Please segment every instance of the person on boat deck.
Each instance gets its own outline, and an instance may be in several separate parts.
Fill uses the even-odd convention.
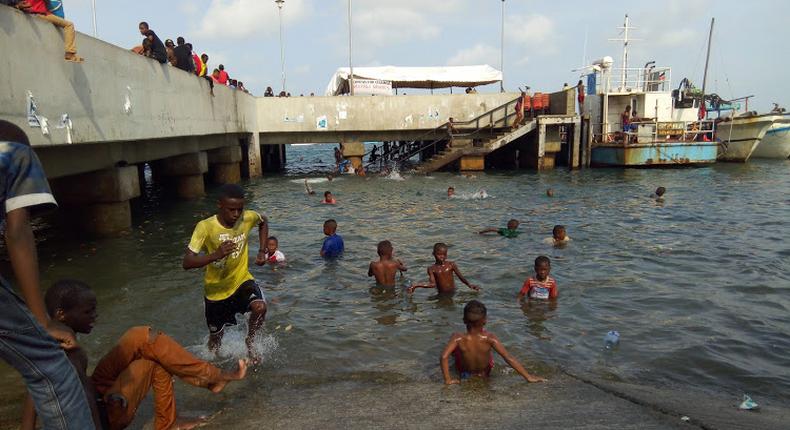
[[[634,131],[636,128],[636,124],[632,124],[633,120],[631,116],[631,105],[627,105],[625,109],[625,111],[621,115],[622,128],[624,132]],[[634,117],[635,120],[639,118]]]

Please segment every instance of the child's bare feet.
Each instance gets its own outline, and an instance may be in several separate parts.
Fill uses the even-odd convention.
[[[188,418],[184,417],[177,417],[175,422],[169,430],[188,430],[193,429],[200,426],[204,424],[208,421],[207,417]]]
[[[228,382],[238,380],[244,379],[246,376],[248,365],[248,361],[245,359],[240,359],[238,363],[238,369],[233,372],[222,372],[221,376],[222,380],[219,382],[208,387],[213,393],[219,393],[224,389]]]

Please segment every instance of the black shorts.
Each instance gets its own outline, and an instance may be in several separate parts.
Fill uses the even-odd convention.
[[[254,280],[249,280],[242,283],[233,294],[224,300],[214,301],[204,298],[205,302],[205,314],[208,327],[211,334],[216,334],[221,332],[225,326],[232,326],[237,324],[236,319],[236,314],[243,314],[249,311],[251,303],[258,301],[267,302],[261,289]]]

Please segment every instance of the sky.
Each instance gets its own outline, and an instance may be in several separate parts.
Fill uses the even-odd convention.
[[[765,112],[774,101],[790,109],[790,80],[781,78],[790,62],[782,43],[790,39],[790,0],[666,0],[659,2],[632,1],[530,0],[505,0],[504,87],[512,91],[527,85],[535,91],[556,91],[566,82],[572,84],[579,79],[578,67],[607,55],[619,66],[622,55],[622,43],[607,40],[617,38],[626,12],[631,18],[633,42],[629,51],[629,67],[638,67],[653,59],[660,66],[672,66],[672,84],[675,88],[684,76],[701,87],[705,61],[705,50],[711,17],[716,19],[709,70],[708,89],[726,99],[754,95],[749,107]],[[162,40],[184,36],[200,53],[208,53],[210,68],[222,63],[232,77],[240,80],[255,94],[260,95],[268,85],[278,91],[282,88],[278,8],[273,0],[95,0],[98,38],[125,48],[141,44],[137,24],[146,20]],[[351,0],[353,66],[434,66],[488,64],[500,69],[502,0]],[[282,10],[286,88],[293,95],[314,93],[322,95],[335,69],[349,65],[349,0],[285,0]],[[63,0],[66,15],[82,33],[92,34],[91,0]],[[498,85],[489,85],[480,91],[499,91]]]

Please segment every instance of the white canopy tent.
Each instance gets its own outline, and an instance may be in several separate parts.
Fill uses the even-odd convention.
[[[453,87],[473,87],[502,81],[502,72],[488,65],[475,65],[473,66],[420,67],[399,67],[393,66],[371,67],[354,67],[354,80],[371,80],[391,82],[393,88],[410,88],[435,89]],[[349,80],[350,72],[348,67],[340,67],[335,73],[330,80],[324,95],[331,96],[349,93]]]

